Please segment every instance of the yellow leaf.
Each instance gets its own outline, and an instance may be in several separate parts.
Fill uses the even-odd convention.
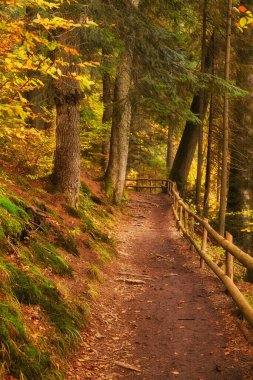
[[[244,17],[240,19],[239,23],[242,28],[247,24],[247,19]]]

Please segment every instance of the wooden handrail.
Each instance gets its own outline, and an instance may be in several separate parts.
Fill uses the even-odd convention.
[[[247,321],[253,328],[253,310],[243,295],[233,282],[233,262],[231,259],[230,255],[234,256],[243,266],[253,271],[253,258],[238,247],[232,243],[232,235],[227,234],[227,239],[223,238],[220,234],[211,227],[207,220],[204,220],[197,216],[181,198],[176,188],[176,184],[171,181],[168,181],[168,192],[173,199],[173,203],[172,207],[174,215],[177,221],[178,226],[184,235],[190,242],[192,247],[194,247],[200,256],[200,266],[203,268],[204,261],[223,283]],[[217,242],[226,252],[226,273],[220,269],[218,265],[213,262],[207,254],[206,251],[207,235]],[[196,221],[203,226],[202,247],[199,247],[194,238],[194,221]],[[185,222],[188,220],[190,215],[190,224]],[[183,217],[183,209],[185,214],[189,215]]]
[[[172,193],[176,196],[177,203],[182,206],[184,210],[186,210],[190,216],[191,216],[207,230],[210,236],[211,237],[223,248],[230,253],[240,262],[247,268],[251,270],[253,270],[253,257],[252,257],[238,247],[221,236],[218,232],[214,230],[208,222],[202,219],[198,216],[192,211],[190,209],[188,205],[183,201],[179,195],[179,193],[174,189],[172,189]]]
[[[162,179],[142,178],[136,178],[138,179],[127,178],[126,181],[126,187],[132,189],[130,188],[135,188],[136,190],[149,189],[151,194],[152,192],[152,190],[160,189],[164,192],[167,192],[168,184],[168,180],[166,179]],[[149,185],[148,185],[145,183],[149,183]],[[131,183],[135,183],[136,184],[131,184]],[[160,181],[160,185],[159,183]]]

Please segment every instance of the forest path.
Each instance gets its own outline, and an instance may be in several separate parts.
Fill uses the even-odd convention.
[[[116,234],[119,258],[108,266],[104,282],[99,288],[100,295],[95,303],[92,321],[83,334],[83,342],[78,351],[73,354],[72,366],[66,380],[101,379],[132,379],[161,380],[170,379],[193,380],[253,380],[252,351],[240,333],[234,317],[224,315],[233,311],[233,304],[229,297],[225,295],[223,286],[219,282],[209,271],[200,271],[195,254],[189,250],[189,246],[177,231],[172,214],[170,199],[165,193],[158,196],[144,194],[133,194],[122,218]],[[145,283],[136,284],[120,281],[125,278],[141,280]],[[126,369],[124,365],[134,367]]]

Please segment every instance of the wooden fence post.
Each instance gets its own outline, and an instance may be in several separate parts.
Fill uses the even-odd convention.
[[[184,222],[184,226],[186,230],[187,232],[189,227],[188,224],[188,212],[185,208]]]
[[[185,211],[183,207],[182,208],[181,218],[181,222],[183,229],[185,227],[184,224],[184,217]]]
[[[190,233],[193,237],[195,231],[194,228],[195,220],[193,216],[191,216],[190,221]]]
[[[204,252],[202,253],[206,253],[207,243],[207,231],[205,227],[203,225],[203,232],[202,241],[202,245],[201,250]],[[200,268],[203,269],[204,267],[204,259],[202,258],[200,258]],[[207,222],[208,222],[208,219],[205,218],[204,221]]]
[[[233,257],[227,250],[226,253],[226,274],[233,282]],[[226,231],[225,236],[225,237],[231,244],[233,241],[233,237],[230,233]]]
[[[195,220],[193,216],[190,217],[189,233],[194,240],[194,235],[195,231],[194,227],[195,223]],[[195,245],[191,244],[191,251],[194,251],[194,246]]]
[[[182,223],[183,209],[182,205],[180,205],[179,208],[179,232],[181,228],[180,225],[180,221]]]

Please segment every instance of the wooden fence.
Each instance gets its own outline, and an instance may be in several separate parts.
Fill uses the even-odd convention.
[[[190,210],[189,206],[181,199],[174,182],[168,181],[168,192],[172,198],[173,202],[173,212],[176,219],[178,228],[189,241],[196,250],[200,257],[200,267],[203,268],[205,262],[223,283],[229,293],[249,324],[253,327],[253,310],[244,296],[233,282],[233,258],[235,258],[246,268],[253,270],[253,258],[232,243],[232,236],[227,232],[225,239],[211,227],[207,219],[202,219]],[[226,268],[224,272],[214,261],[212,261],[207,252],[208,237],[217,243],[217,245],[223,248],[225,252],[226,264]],[[202,226],[201,248],[199,245],[196,238],[196,227]]]
[[[141,178],[135,179],[127,178],[126,181],[126,187],[135,189],[137,191],[146,190],[144,189],[149,190],[150,193],[153,193],[155,189],[156,190],[167,191],[168,184],[168,180],[164,179],[159,179]]]

